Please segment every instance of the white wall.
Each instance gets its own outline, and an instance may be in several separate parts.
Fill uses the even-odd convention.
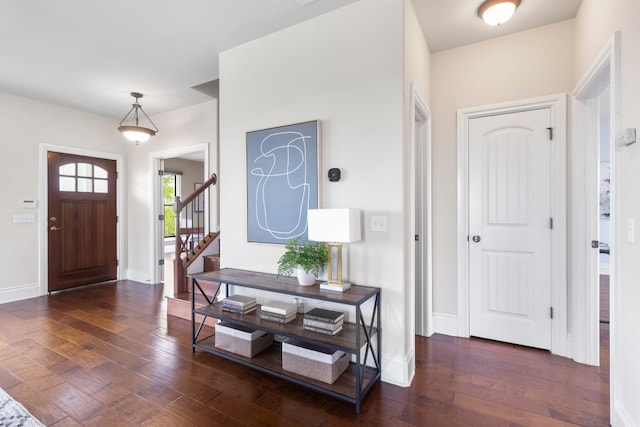
[[[137,146],[133,143],[126,144],[127,164],[127,173],[129,181],[128,204],[128,225],[127,237],[129,242],[128,253],[127,278],[142,282],[150,282],[153,276],[152,265],[153,235],[153,180],[158,175],[151,170],[151,158],[159,153],[175,151],[209,143],[210,148],[209,171],[204,171],[209,175],[218,171],[217,146],[217,99],[207,102],[157,115],[151,118],[161,131],[148,142]],[[212,218],[212,224],[219,223],[215,211]],[[214,190],[213,199],[217,197]]]
[[[254,130],[317,119],[322,120],[321,206],[327,208],[352,207],[364,210],[364,233],[362,242],[349,244],[346,250],[349,255],[347,278],[354,283],[382,287],[383,351],[383,378],[387,381],[408,385],[410,375],[408,367],[413,355],[405,333],[407,327],[406,306],[406,223],[404,187],[406,183],[403,108],[403,34],[404,0],[369,0],[356,3],[220,54],[221,129],[220,156],[221,161],[220,216],[224,243],[221,253],[221,265],[274,273],[283,248],[279,245],[248,243],[246,232],[245,132]],[[370,232],[370,215],[387,215],[388,232]],[[344,176],[338,183],[329,183],[325,175],[330,167],[341,167]]]
[[[457,315],[457,260],[456,237],[457,233],[456,214],[457,204],[456,153],[456,113],[458,109],[561,93],[571,93],[573,86],[573,19],[494,39],[439,52],[432,55],[432,102],[433,124],[433,164],[434,246],[434,314],[446,317]]]
[[[628,242],[625,230],[613,230],[618,244],[615,299],[612,303],[612,346],[616,349],[611,363],[613,368],[612,385],[614,426],[640,426],[640,342],[637,338],[637,328],[640,323],[640,311],[637,306],[640,299],[640,287],[637,282],[640,275],[640,239],[636,236],[635,242]],[[621,76],[620,127],[640,127],[640,56],[637,49],[640,44],[640,28],[637,23],[637,18],[640,14],[640,3],[636,0],[612,0],[605,2],[598,0],[583,0],[575,25],[576,54],[575,61],[575,80],[579,81],[617,30],[621,32]],[[640,220],[640,198],[637,188],[640,181],[640,143],[619,149],[618,169],[620,190],[618,211],[613,212],[618,224],[626,224],[628,219]]]
[[[0,105],[1,153],[4,161],[0,173],[3,184],[3,200],[0,204],[0,295],[0,303],[40,295],[40,244],[40,229],[45,226],[46,217],[41,219],[39,209],[22,209],[19,202],[24,199],[37,199],[42,207],[47,194],[39,194],[39,187],[43,172],[39,168],[40,144],[78,148],[106,153],[123,154],[124,148],[117,127],[117,120],[53,105],[7,94],[0,93]],[[14,213],[32,213],[36,215],[36,222],[32,224],[13,224]]]

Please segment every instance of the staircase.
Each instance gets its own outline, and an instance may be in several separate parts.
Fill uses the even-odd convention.
[[[211,193],[211,187],[217,183],[217,175],[213,173],[210,179],[183,200],[177,196],[174,203],[174,210],[176,214],[176,234],[173,284],[174,282],[173,297],[168,297],[168,305],[167,310],[169,315],[191,320],[191,281],[189,274],[205,271],[211,271],[219,269],[219,240],[220,232],[212,229],[209,212],[212,200]],[[204,290],[213,295],[217,284],[198,281]],[[205,300],[196,299],[196,305],[203,305]]]

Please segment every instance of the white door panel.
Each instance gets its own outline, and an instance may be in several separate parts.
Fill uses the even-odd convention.
[[[550,125],[550,109],[537,110],[471,119],[469,123],[469,225],[470,235],[469,250],[470,292],[470,335],[530,346],[549,349],[551,345],[550,294],[550,166],[551,143],[547,129]]]

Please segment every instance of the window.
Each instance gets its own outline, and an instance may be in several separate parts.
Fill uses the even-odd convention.
[[[162,175],[163,189],[164,221],[164,237],[167,238],[176,236],[176,215],[173,208],[175,197],[181,195],[181,175],[178,173],[170,172],[166,172]]]
[[[59,191],[68,192],[95,193],[108,193],[108,172],[104,169],[98,166],[87,163],[69,163],[59,167]]]

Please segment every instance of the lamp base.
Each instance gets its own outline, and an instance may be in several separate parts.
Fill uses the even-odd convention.
[[[324,282],[320,284],[320,289],[322,290],[326,290],[338,292],[343,292],[347,290],[351,287],[351,283],[343,282],[340,284],[336,284],[328,282]]]

